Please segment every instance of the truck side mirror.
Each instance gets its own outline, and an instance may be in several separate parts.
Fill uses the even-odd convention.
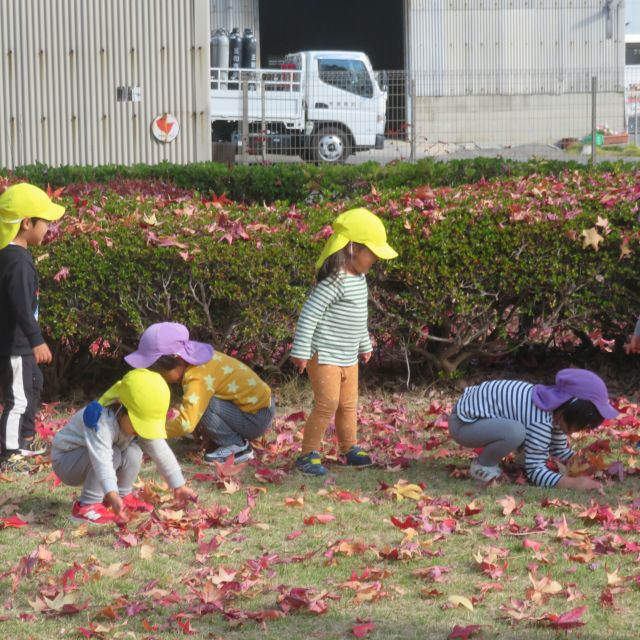
[[[388,89],[388,71],[385,70],[377,72],[377,81],[381,91],[386,92]]]

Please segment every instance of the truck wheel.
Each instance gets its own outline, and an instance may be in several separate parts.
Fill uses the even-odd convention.
[[[337,164],[344,163],[350,154],[349,140],[346,134],[342,131],[336,128],[327,128],[320,131],[313,136],[313,143],[312,156],[314,160],[319,163]]]

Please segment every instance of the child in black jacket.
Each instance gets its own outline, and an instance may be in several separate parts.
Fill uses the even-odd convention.
[[[35,445],[35,414],[39,405],[42,386],[42,374],[38,365],[52,362],[52,354],[43,337],[38,322],[38,277],[29,247],[41,244],[48,230],[49,222],[61,218],[65,208],[53,203],[47,194],[36,186],[20,183],[9,187],[0,196],[0,390],[2,394],[3,411],[0,420],[0,469],[19,469],[25,455],[45,452]]]

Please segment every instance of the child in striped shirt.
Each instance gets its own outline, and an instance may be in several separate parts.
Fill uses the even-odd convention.
[[[590,490],[600,488],[600,483],[587,476],[570,477],[550,470],[546,464],[550,455],[563,462],[568,460],[574,453],[568,445],[567,436],[577,431],[596,428],[606,419],[616,418],[618,411],[609,403],[606,385],[595,373],[582,369],[563,369],[556,374],[555,385],[535,385],[521,381],[509,380],[485,382],[466,389],[449,417],[449,429],[451,437],[462,446],[484,449],[472,463],[469,472],[472,477],[483,482],[489,482],[500,477],[502,473],[499,464],[503,457],[523,446],[525,457],[525,471],[530,482],[539,486]]]
[[[365,364],[370,359],[372,348],[368,331],[368,293],[366,274],[377,260],[394,258],[398,255],[387,242],[386,231],[382,222],[369,210],[358,208],[346,212],[337,217],[333,225],[333,232],[316,264],[317,272],[316,285],[303,306],[294,337],[291,359],[301,373],[306,369],[311,382],[314,398],[314,407],[304,427],[302,450],[296,461],[296,468],[306,475],[323,476],[328,472],[323,465],[319,451],[326,429],[334,416],[340,451],[347,465],[369,466],[372,458],[357,445],[358,358]]]

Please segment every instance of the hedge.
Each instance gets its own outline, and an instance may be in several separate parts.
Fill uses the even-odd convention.
[[[586,172],[585,166],[575,162],[540,160],[521,162],[498,158],[477,158],[469,160],[452,160],[444,162],[433,159],[422,159],[415,163],[398,162],[382,166],[372,161],[359,165],[331,166],[300,164],[260,164],[231,166],[212,162],[181,165],[166,163],[150,165],[80,167],[74,166],[50,167],[40,164],[18,167],[12,172],[0,171],[0,175],[26,180],[44,188],[93,183],[108,184],[112,187],[125,180],[153,181],[204,194],[225,194],[233,200],[247,202],[274,202],[282,199],[291,202],[307,202],[325,198],[348,197],[367,193],[374,184],[378,189],[409,188],[427,184],[433,186],[455,186],[503,177],[515,177],[533,175],[559,175],[566,171]],[[635,170],[634,165],[619,162],[598,164],[598,172],[611,173],[630,172]]]
[[[134,347],[143,328],[153,322],[169,319],[186,323],[194,335],[244,359],[269,374],[282,371],[299,311],[312,285],[314,264],[334,215],[352,206],[367,206],[383,218],[400,258],[376,265],[370,274],[370,327],[376,343],[373,366],[411,366],[413,370],[453,373],[475,358],[504,356],[522,345],[540,344],[564,347],[585,343],[612,348],[623,341],[638,312],[638,174],[619,172],[565,172],[558,176],[511,177],[452,188],[377,189],[344,201],[337,199],[327,203],[248,205],[160,188],[155,194],[124,196],[97,188],[62,199],[69,211],[52,233],[54,241],[40,250],[41,321],[57,356],[47,384],[58,394],[82,384],[90,388],[104,371],[96,365],[100,355],[115,369],[126,351]]]

